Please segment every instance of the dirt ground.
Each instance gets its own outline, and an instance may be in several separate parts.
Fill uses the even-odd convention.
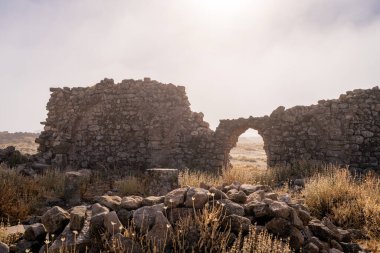
[[[33,133],[16,133],[0,132],[0,148],[5,148],[9,146],[15,146],[17,150],[21,151],[22,153],[29,154],[33,154],[37,153],[38,144],[35,141],[39,134]]]
[[[246,167],[256,167],[260,169],[266,169],[267,167],[266,161],[267,159],[263,146],[264,145],[263,141],[261,137],[240,137],[236,147],[231,150],[230,154],[232,158],[231,162],[233,166]]]

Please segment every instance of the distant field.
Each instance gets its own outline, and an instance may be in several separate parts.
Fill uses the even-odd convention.
[[[261,169],[266,169],[267,164],[266,163],[267,158],[265,152],[263,148],[264,143],[261,137],[240,137],[236,147],[231,150],[230,154],[232,157],[231,162],[233,166],[246,167],[255,167]]]
[[[16,133],[0,132],[0,148],[4,148],[8,146],[15,146],[17,150],[21,151],[22,153],[29,154],[33,154],[37,153],[37,150],[38,144],[35,143],[35,139],[37,138],[39,134],[33,133]]]

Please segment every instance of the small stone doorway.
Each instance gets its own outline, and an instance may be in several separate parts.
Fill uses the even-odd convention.
[[[233,167],[240,167],[244,168],[255,167],[259,169],[267,169],[267,157],[264,148],[264,143],[263,138],[259,135],[257,131],[253,129],[248,129],[247,131],[240,135],[235,147],[230,151],[231,160],[230,160]]]

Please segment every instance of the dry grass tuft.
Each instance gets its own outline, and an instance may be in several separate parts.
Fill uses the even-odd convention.
[[[324,216],[330,217],[335,224],[347,228],[357,228],[362,229],[366,232],[373,238],[380,239],[380,180],[373,175],[368,175],[363,178],[359,178],[351,175],[347,169],[337,169],[325,174],[318,174],[312,177],[306,186],[303,192],[305,199],[305,203],[310,209],[312,214],[320,218]]]

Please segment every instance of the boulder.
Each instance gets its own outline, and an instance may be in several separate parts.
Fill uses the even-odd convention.
[[[102,235],[105,231],[104,221],[105,217],[108,212],[102,212],[104,213],[99,213],[95,215],[92,216],[90,220],[89,233],[91,238],[92,238],[99,241],[101,238],[101,233]]]
[[[184,204],[185,200],[186,193],[188,189],[189,188],[178,188],[166,194],[164,202],[167,207],[171,208],[177,207]]]
[[[165,197],[166,196],[150,196],[145,198],[144,198],[142,202],[142,206],[150,206],[162,203],[164,203]]]
[[[243,234],[247,234],[249,232],[249,228],[251,224],[251,220],[245,217],[233,214],[228,216],[223,220],[223,224],[225,227],[230,226],[231,230],[231,232],[235,233],[237,235],[241,230]]]
[[[70,214],[66,211],[60,207],[56,206],[47,211],[41,218],[42,222],[46,229],[48,233],[53,234],[61,230],[66,226],[70,219]]]
[[[258,202],[262,201],[265,197],[265,192],[263,190],[259,190],[259,191],[254,192],[249,195],[248,196],[246,202],[248,203],[254,201],[258,201]]]
[[[120,252],[137,253],[142,253],[144,252],[139,243],[131,239],[124,236],[120,233],[117,234],[116,234],[112,237],[112,241],[114,241],[116,242],[117,248],[116,252]]]
[[[43,224],[41,223],[36,223],[27,227],[24,234],[24,238],[29,241],[40,241],[44,239],[46,235],[46,231],[47,232]]]
[[[303,251],[301,252],[306,253],[317,253],[319,252],[319,248],[314,244],[311,242],[307,243],[303,248]]]
[[[64,188],[64,199],[67,204],[71,206],[73,205],[77,205],[81,203],[81,192],[82,174],[79,172],[74,171],[70,171],[65,173]]]
[[[149,231],[146,236],[147,240],[154,242],[156,246],[157,245],[158,249],[163,249],[168,245],[170,236],[173,231],[170,223],[165,216],[161,212],[157,212],[156,215],[154,225]]]
[[[253,202],[250,202],[245,205],[245,209],[248,215],[252,215],[256,218],[270,217],[271,213],[269,209],[269,205],[263,202],[251,201]]]
[[[222,191],[214,187],[211,187],[209,190],[209,191],[211,194],[210,200],[211,199],[215,200],[228,199],[228,196]]]
[[[111,196],[106,195],[102,196],[97,196],[93,199],[100,204],[109,208],[112,210],[117,210],[119,207],[121,203],[121,198],[118,196]]]
[[[113,235],[122,232],[123,226],[118,217],[116,212],[114,211],[105,214],[104,219],[104,227],[105,227],[108,234]]]
[[[231,190],[227,192],[227,195],[229,199],[236,203],[244,204],[245,203],[247,199],[247,195],[242,191],[241,190],[239,191],[235,189],[231,189]]]
[[[297,250],[301,249],[303,244],[304,244],[304,237],[300,230],[294,227],[291,227],[289,237],[289,243],[291,248]]]
[[[328,241],[332,239],[338,239],[339,235],[336,234],[332,231],[326,226],[319,221],[315,220],[311,220],[313,221],[309,222],[308,226],[314,235],[319,238],[325,241]]]
[[[133,216],[133,211],[130,211],[125,209],[121,209],[117,211],[117,215],[120,221],[124,227],[129,227],[130,224]]]
[[[105,213],[103,212],[108,213],[109,211],[109,209],[103,206],[98,203],[96,203],[91,206],[92,216],[94,216],[100,213]]]
[[[77,206],[73,208],[70,213],[70,228],[72,231],[77,230],[75,231],[80,231],[82,228],[84,224],[85,218],[86,220],[86,215],[87,207],[85,206]]]
[[[265,226],[268,231],[274,234],[279,236],[284,237],[288,236],[290,232],[291,226],[289,221],[283,218],[279,217],[275,217],[269,221]]]
[[[126,196],[128,197],[123,197],[121,201],[120,208],[126,209],[129,210],[134,210],[139,208],[142,206],[143,198],[144,197],[136,196]]]
[[[138,209],[133,212],[133,221],[136,227],[139,231],[146,231],[150,229],[154,224],[156,216],[158,212],[156,208],[153,207],[155,206],[146,206]]]
[[[273,201],[273,202],[269,204],[269,210],[272,215],[276,217],[280,217],[283,218],[288,219],[292,211],[292,208],[287,205],[286,203],[277,201]]]
[[[228,199],[221,199],[223,200],[219,200],[219,202],[222,207],[223,214],[227,215],[225,216],[236,214],[234,215],[244,216],[244,208],[240,205]]]
[[[185,206],[188,207],[192,207],[198,209],[202,209],[209,199],[208,192],[209,194],[209,191],[202,188],[194,188],[192,187],[187,190],[186,195]]]

